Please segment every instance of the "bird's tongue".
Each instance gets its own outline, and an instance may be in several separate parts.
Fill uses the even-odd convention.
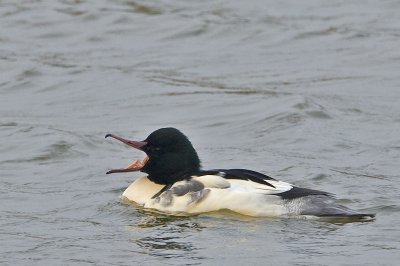
[[[146,156],[144,160],[143,161],[137,160],[135,161],[127,167],[126,168],[118,169],[114,169],[107,172],[106,174],[119,173],[127,172],[140,171],[145,165],[149,159],[150,158]]]

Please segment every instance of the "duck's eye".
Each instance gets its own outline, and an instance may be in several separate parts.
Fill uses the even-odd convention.
[[[147,148],[146,146],[146,150],[149,152],[154,152],[162,150],[160,149],[162,148],[152,146],[148,146]]]

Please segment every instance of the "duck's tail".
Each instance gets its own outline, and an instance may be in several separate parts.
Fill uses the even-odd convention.
[[[372,213],[364,213],[355,211],[348,208],[335,202],[335,201],[332,197],[324,195],[312,195],[296,199],[301,203],[297,203],[299,207],[298,209],[300,215],[309,215],[319,217],[326,219],[344,219],[354,221],[366,221],[373,220],[376,215]]]

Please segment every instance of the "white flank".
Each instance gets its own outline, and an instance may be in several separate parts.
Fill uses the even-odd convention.
[[[293,186],[284,182],[272,180],[266,180],[276,188],[270,186],[246,180],[228,179],[215,175],[204,175],[206,176],[194,177],[188,181],[187,180],[176,182],[172,187],[155,198],[151,198],[160,191],[164,186],[153,183],[146,177],[142,177],[133,182],[124,192],[122,196],[147,208],[151,208],[170,213],[189,213],[193,214],[216,211],[226,209],[246,215],[255,216],[279,216],[288,214],[288,209],[281,198],[272,194],[281,193],[290,190]],[[181,188],[187,188],[183,195],[175,192]],[[196,189],[195,182],[203,184],[204,188]]]

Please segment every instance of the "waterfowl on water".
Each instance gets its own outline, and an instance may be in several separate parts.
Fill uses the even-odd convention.
[[[137,160],[126,168],[111,170],[106,174],[126,172],[139,171],[148,175],[137,179],[123,192],[123,197],[144,207],[158,210],[166,213],[177,214],[196,214],[221,210],[228,210],[249,216],[267,216],[271,217],[286,216],[345,217],[364,219],[374,218],[374,214],[359,213],[335,202],[331,194],[323,191],[297,187],[286,182],[280,181],[258,172],[245,169],[224,169],[202,170],[199,158],[196,151],[186,136],[175,128],[162,128],[153,132],[144,141],[134,141],[125,139],[112,134],[107,134],[106,138],[111,137],[120,141],[147,154],[146,158],[142,161]]]

